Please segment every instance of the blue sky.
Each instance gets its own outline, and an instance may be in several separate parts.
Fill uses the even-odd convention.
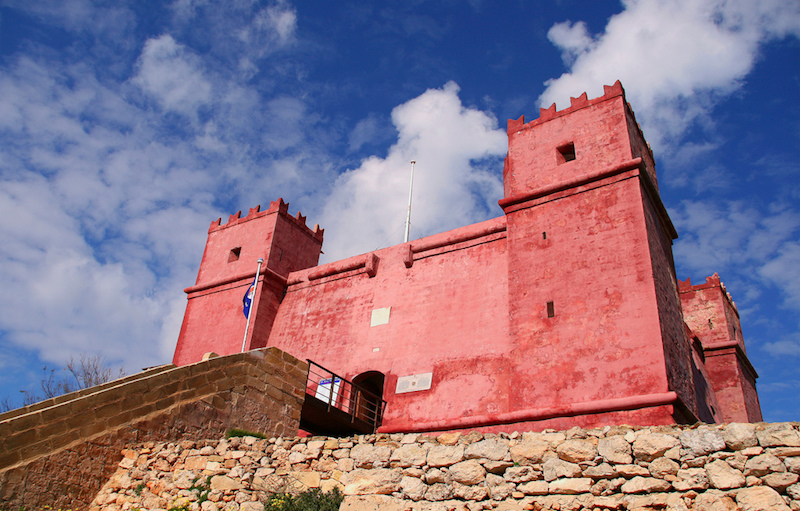
[[[758,387],[766,421],[800,420],[800,21],[800,4],[793,0],[690,0],[490,2],[484,0],[320,1],[175,0],[169,1],[5,0],[0,4],[0,307],[0,396],[20,401],[20,389],[35,390],[44,366],[57,367],[81,353],[98,353],[129,371],[170,361],[186,302],[182,289],[194,283],[210,221],[282,197],[325,230],[325,256],[329,261],[402,241],[409,161],[417,160],[412,238],[498,216],[507,118],[537,118],[539,106],[568,106],[570,96],[602,94],[602,86],[620,79],[655,154],[662,197],[681,236],[674,244],[677,274],[698,283],[718,271],[739,306],[749,355],[760,375]]]

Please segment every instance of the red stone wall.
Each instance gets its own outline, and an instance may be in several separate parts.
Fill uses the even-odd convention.
[[[694,377],[692,347],[686,335],[674,266],[671,245],[676,233],[658,196],[648,192],[648,187],[642,182],[641,192],[646,223],[653,277],[655,284],[655,298],[657,303],[667,376],[670,390],[675,391],[686,408],[679,422],[694,423],[697,419],[699,412]]]
[[[755,383],[757,375],[746,354],[738,314],[735,306],[720,280],[717,274],[707,278],[705,283],[693,286],[689,279],[680,283],[680,296],[686,323],[699,338],[703,345],[705,356],[705,365],[708,372],[711,385],[715,391],[722,419],[726,421],[761,421],[761,413]]]
[[[501,218],[376,252],[375,274],[371,277],[364,266],[320,278],[309,278],[327,273],[337,264],[344,269],[362,260],[363,256],[289,275],[290,284],[275,321],[268,344],[300,357],[309,358],[349,379],[369,370],[385,374],[384,397],[390,401],[383,424],[409,423],[507,411],[510,380],[508,355],[512,350],[508,340],[508,320],[505,218]],[[433,372],[432,388],[428,391],[394,395],[397,377]],[[372,310],[391,307],[389,323],[370,327]],[[490,234],[473,237],[482,231]]]

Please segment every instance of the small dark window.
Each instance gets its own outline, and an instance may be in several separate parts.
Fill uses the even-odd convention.
[[[555,314],[554,309],[554,303],[553,301],[549,301],[548,303],[547,301],[547,317],[549,318],[553,318]]]
[[[557,148],[558,156],[557,154],[559,164],[565,163],[576,159],[575,147],[573,142],[562,145]]]
[[[542,232],[543,239],[547,239],[547,234],[546,232]]]
[[[231,250],[229,256],[228,263],[233,262],[238,260],[240,256],[241,248],[242,247],[236,247]]]

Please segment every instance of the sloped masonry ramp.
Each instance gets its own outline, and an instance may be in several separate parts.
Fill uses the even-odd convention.
[[[243,353],[216,357],[186,366],[165,365],[92,388],[65,395],[0,415],[0,509],[42,509],[46,506],[79,511],[87,508],[96,494],[118,467],[124,448],[144,442],[169,442],[221,438],[230,427],[265,433],[268,437],[295,436],[299,428],[309,371],[308,364],[272,347]]]

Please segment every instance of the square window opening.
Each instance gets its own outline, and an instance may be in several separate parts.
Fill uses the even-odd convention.
[[[575,160],[576,156],[574,142],[571,142],[560,146],[557,148],[557,152],[558,164],[560,164]]]
[[[241,247],[237,247],[230,250],[228,261],[230,263],[236,261],[239,259],[241,251]]]

